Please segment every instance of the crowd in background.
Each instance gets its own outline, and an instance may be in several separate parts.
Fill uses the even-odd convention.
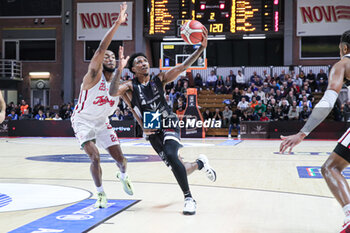
[[[165,86],[165,97],[168,104],[178,116],[183,115],[186,106],[187,94],[187,88],[194,87],[200,90],[211,90],[217,94],[229,94],[233,97],[222,102],[222,108],[217,108],[212,112],[208,109],[202,109],[204,119],[214,119],[222,122],[223,127],[231,127],[236,128],[240,121],[280,121],[296,120],[305,121],[311,113],[315,100],[312,93],[323,92],[327,89],[328,79],[326,72],[321,69],[316,75],[311,69],[306,75],[302,70],[298,75],[293,71],[287,72],[283,69],[280,75],[276,73],[272,76],[264,70],[262,74],[253,73],[252,77],[247,77],[239,70],[235,75],[232,70],[224,77],[216,75],[215,70],[211,70],[209,77],[203,77],[198,73],[193,77],[180,76],[175,82],[170,83]],[[11,103],[7,106],[7,120],[16,120],[32,119],[41,120],[69,120],[74,110],[74,105],[71,103],[61,105],[59,109],[53,110],[47,107],[38,104],[33,107],[29,106],[23,99],[19,104]],[[115,112],[110,118],[114,120],[124,120],[133,119],[132,114],[128,106],[121,100]],[[343,104],[336,104],[333,114],[334,119],[338,121],[346,120],[350,114],[350,100]],[[122,77],[122,82],[132,78],[126,74]],[[153,72],[150,76],[154,76]]]

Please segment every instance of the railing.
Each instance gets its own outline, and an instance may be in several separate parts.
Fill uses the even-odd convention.
[[[22,64],[20,61],[14,60],[10,60],[0,59],[0,79],[22,80],[23,80],[22,75]]]

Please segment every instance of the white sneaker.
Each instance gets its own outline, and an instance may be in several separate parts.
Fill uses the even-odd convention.
[[[186,198],[185,199],[183,213],[185,215],[194,215],[196,212],[196,204],[195,200],[191,197],[188,197]]]
[[[239,139],[241,139],[241,135],[239,133],[237,137]]]
[[[231,135],[229,133],[228,138],[231,138]]]
[[[217,181],[216,180],[216,173],[214,169],[209,165],[209,162],[207,158],[204,154],[200,154],[198,158],[198,160],[202,161],[204,166],[203,167],[201,170],[203,170],[206,174],[209,180],[213,182]]]

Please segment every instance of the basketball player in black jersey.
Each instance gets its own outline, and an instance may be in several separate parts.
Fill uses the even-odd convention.
[[[280,148],[280,152],[283,153],[289,148],[289,152],[298,144],[315,128],[323,121],[332,110],[343,84],[350,80],[350,30],[343,33],[341,37],[339,47],[341,60],[336,63],[331,69],[329,77],[329,83],[327,89],[319,103],[315,107],[306,123],[299,133],[297,134],[285,137],[281,135],[282,142]],[[340,233],[350,233],[350,189],[348,183],[341,173],[350,163],[350,127],[345,134],[338,140],[338,143],[334,150],[323,165],[321,171],[325,179],[328,186],[335,197],[342,207],[345,215],[344,226]]]
[[[207,46],[207,30],[203,28],[203,39],[199,48],[181,64],[164,73],[160,73],[152,78],[150,78],[148,61],[145,55],[141,53],[133,54],[130,58],[127,66],[135,76],[133,80],[120,85],[118,90],[115,90],[115,95],[122,96],[131,108],[135,118],[137,119],[141,127],[143,127],[143,116],[144,112],[155,112],[160,115],[164,121],[171,122],[175,122],[178,120],[176,114],[172,112],[170,108],[167,104],[164,95],[164,88],[166,84],[172,82],[183,72],[191,66],[198,58]],[[178,127],[155,130],[150,130],[144,129],[144,133],[148,134],[148,139],[152,146],[168,167],[170,167],[174,175],[184,194],[185,202],[183,214],[188,215],[193,215],[196,211],[196,203],[192,197],[188,183],[187,176],[197,169],[201,171],[202,167],[211,181],[216,181],[216,173],[210,166],[207,159],[204,155],[200,155],[196,162],[190,163],[184,163],[178,155],[178,151],[181,146],[179,133],[180,131]]]

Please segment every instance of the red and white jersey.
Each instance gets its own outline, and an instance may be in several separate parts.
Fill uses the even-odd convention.
[[[108,116],[112,115],[116,109],[119,101],[119,97],[114,97],[109,95],[109,91],[110,83],[107,82],[103,73],[100,81],[96,85],[91,88],[87,90],[81,90],[79,96],[78,103],[74,109],[73,114],[71,118],[72,124],[77,123],[81,123],[86,124],[92,127],[100,127],[109,122]]]

